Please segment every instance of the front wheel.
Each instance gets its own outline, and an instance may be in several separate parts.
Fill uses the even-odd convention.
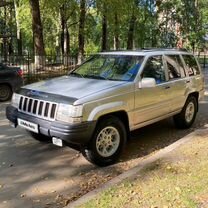
[[[126,129],[123,123],[117,117],[113,116],[109,116],[99,121],[92,139],[88,147],[84,149],[82,153],[85,158],[92,163],[99,166],[106,166],[115,163],[118,159],[125,145],[127,137],[127,134]]]
[[[174,122],[177,128],[184,129],[191,127],[194,121],[196,116],[198,103],[197,102],[196,98],[193,96],[189,96],[181,112],[175,116],[174,117]]]

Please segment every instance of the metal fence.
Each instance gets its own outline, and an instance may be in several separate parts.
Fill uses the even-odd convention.
[[[29,54],[26,55],[18,56],[17,55],[7,56],[5,61],[5,57],[0,57],[0,62],[4,63],[9,66],[16,66],[20,67],[23,71],[23,75],[25,84],[27,84],[59,76],[64,75],[68,74],[67,73],[75,68],[77,64],[77,60],[73,57],[59,56],[49,55],[51,56],[44,56],[44,61],[41,65],[37,64],[35,64],[34,56]],[[198,59],[202,67],[202,69],[207,70],[208,68],[208,54],[195,54],[195,55]]]
[[[197,58],[203,70],[207,69],[208,65],[208,54],[195,54],[195,55]]]
[[[67,74],[70,70],[73,70],[76,66],[76,59],[72,57],[58,56],[46,56],[42,57],[44,61],[40,64],[36,64],[34,58],[34,56],[32,56],[28,54],[29,55],[16,56],[18,55],[8,56],[5,61],[5,58],[0,56],[0,62],[1,62],[9,66],[15,66],[20,67],[23,71],[23,76],[25,84],[27,84],[42,80],[59,76]]]

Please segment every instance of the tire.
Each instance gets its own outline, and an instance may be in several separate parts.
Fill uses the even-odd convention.
[[[107,166],[112,164],[116,162],[118,159],[125,145],[127,137],[127,132],[125,127],[123,123],[121,120],[114,116],[109,116],[99,121],[96,128],[92,139],[87,147],[82,150],[82,153],[85,158],[92,163],[98,166]]]
[[[33,133],[35,132],[28,131],[28,133],[29,133],[31,137],[40,142],[44,142],[47,143],[51,141],[51,138],[42,134],[38,133]]]
[[[198,101],[197,100],[194,96],[189,96],[181,112],[173,117],[174,119],[175,126],[180,129],[186,129],[192,126],[192,125],[195,120],[197,112],[198,105]]]
[[[12,95],[13,91],[12,93],[12,90],[9,85],[3,84],[1,84],[0,87],[0,101],[6,101],[10,99]]]

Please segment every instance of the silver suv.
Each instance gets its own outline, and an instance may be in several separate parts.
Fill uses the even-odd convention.
[[[40,82],[22,87],[20,91],[13,96],[11,105],[7,107],[7,118],[12,122],[14,127],[18,125],[28,130],[34,138],[41,141],[50,140],[54,144],[60,146],[66,145],[81,151],[88,160],[96,165],[103,166],[114,163],[119,157],[128,137],[130,132],[136,129],[150,124],[166,118],[172,116],[177,127],[180,128],[189,128],[194,122],[198,108],[198,103],[204,94],[204,81],[199,64],[193,55],[183,50],[153,49],[155,50],[123,51],[98,53],[92,57],[66,76]]]

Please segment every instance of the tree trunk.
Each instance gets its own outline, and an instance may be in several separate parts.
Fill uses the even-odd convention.
[[[67,26],[66,24],[64,31],[64,65],[67,65],[68,67],[70,59],[69,55],[70,51],[69,52],[70,48],[69,46],[70,44],[70,39],[69,32]]]
[[[30,0],[31,11],[32,15],[32,27],[34,36],[34,40],[35,58],[35,64],[40,65],[44,65],[45,61],[45,53],[43,37],[43,32],[41,20],[40,13],[39,0]]]
[[[78,43],[79,44],[78,53],[78,64],[81,64],[82,60],[83,62],[84,54],[84,44],[85,38],[84,40],[85,36],[84,34],[85,22],[86,10],[85,6],[86,4],[86,0],[81,0],[80,5],[80,11],[79,26]]]
[[[7,55],[8,57],[8,42],[6,37],[4,37],[3,40],[3,49],[4,57],[4,61],[7,62],[7,57],[8,59]],[[4,27],[5,29],[7,25],[6,24],[7,20],[6,22],[7,16],[7,10],[5,6],[4,9],[4,19],[5,19],[4,23]]]
[[[64,63],[64,65],[68,65],[69,60],[70,48],[70,37],[68,28],[67,23],[67,21],[65,12],[66,12],[65,10],[65,6],[63,5],[60,9],[61,25],[61,47]]]
[[[102,46],[101,50],[104,51],[108,50],[107,49],[107,23],[106,10],[105,3],[104,6],[103,10],[102,23]]]
[[[65,23],[64,18],[62,12],[60,12],[60,17],[61,15],[60,19],[61,17],[61,48],[62,56],[64,56],[64,35]]]
[[[134,38],[134,34],[135,26],[136,18],[134,14],[135,13],[133,13],[129,23],[128,35],[127,44],[127,49],[133,49]]]
[[[16,25],[17,29],[17,34],[16,32],[17,40],[17,44],[18,56],[22,56],[22,35],[20,27],[19,18],[19,13],[18,9],[19,5],[19,1],[18,0],[14,0],[15,12]]]
[[[115,28],[114,33],[114,49],[117,50],[119,49],[119,30],[118,23],[119,25],[118,20],[118,16],[116,11],[115,15],[114,20],[115,27],[114,25]]]

